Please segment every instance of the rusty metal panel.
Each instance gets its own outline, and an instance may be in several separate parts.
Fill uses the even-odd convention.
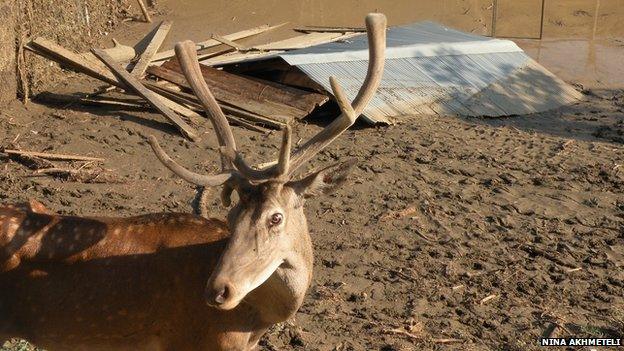
[[[496,0],[496,11],[494,25],[494,36],[499,37],[516,38],[539,39],[541,36],[541,29],[543,0],[524,0],[520,1],[514,0]]]

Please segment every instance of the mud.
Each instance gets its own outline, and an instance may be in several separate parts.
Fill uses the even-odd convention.
[[[577,39],[573,40],[556,39],[548,40],[535,40],[517,39],[516,42],[526,53],[559,77],[569,82],[580,84],[584,86],[603,89],[624,89],[624,68],[620,63],[624,53],[624,37],[598,40]]]
[[[69,0],[20,0],[14,1],[15,25],[15,40],[19,51],[11,50],[11,54],[16,56],[17,71],[13,76],[18,84],[18,92],[19,96],[32,95],[54,88],[66,82],[67,75],[56,65],[51,65],[49,61],[29,52],[19,49],[31,39],[42,36],[59,44],[70,50],[81,52],[87,51],[120,24],[124,18],[132,17],[139,10],[132,7],[127,0],[102,1],[94,0],[79,1]]]
[[[293,319],[274,328],[262,342],[266,350],[341,350],[486,349],[537,350],[537,339],[552,325],[556,335],[607,335],[623,337],[624,319],[624,183],[622,129],[624,98],[623,91],[586,91],[588,101],[550,113],[504,119],[460,119],[436,116],[404,117],[399,125],[386,128],[356,128],[349,131],[315,161],[316,168],[344,157],[357,157],[360,162],[350,185],[331,197],[312,201],[306,206],[316,252],[314,282],[299,313]],[[123,179],[123,184],[84,184],[32,176],[32,171],[15,162],[3,162],[0,169],[0,202],[18,202],[37,198],[49,208],[66,214],[131,215],[154,211],[189,211],[194,189],[165,170],[151,153],[144,137],[153,133],[162,140],[165,149],[199,172],[217,169],[216,145],[208,124],[202,125],[203,141],[196,145],[186,142],[158,115],[146,112],[72,106],[61,107],[17,104],[0,115],[1,145],[16,144],[27,149],[105,157],[105,166]],[[234,127],[234,133],[246,154],[255,161],[266,161],[276,155],[279,134],[264,136]],[[295,139],[305,139],[321,128],[325,120],[295,127]],[[210,208],[211,215],[223,215],[227,210],[219,206],[216,194]],[[443,344],[441,339],[460,339],[451,344]]]
[[[552,330],[552,336],[599,336],[624,337],[624,121],[624,91],[612,88],[605,91],[581,85],[588,101],[547,113],[500,119],[462,119],[439,116],[404,116],[396,126],[371,128],[359,125],[350,130],[319,156],[314,167],[324,166],[340,158],[357,157],[360,161],[349,185],[332,196],[311,201],[306,205],[315,248],[314,282],[301,309],[294,318],[273,328],[261,342],[265,350],[537,350],[539,337]],[[187,142],[158,114],[134,110],[15,104],[0,112],[0,146],[11,144],[33,150],[105,157],[104,166],[124,181],[116,184],[86,184],[33,176],[31,171],[20,164],[3,160],[0,164],[0,202],[22,202],[35,197],[49,208],[64,214],[131,215],[157,211],[190,211],[194,188],[171,175],[153,156],[145,138],[154,133],[168,152],[197,171],[210,172],[218,168],[217,146],[208,123],[202,125],[203,141],[197,144]],[[320,25],[358,25],[364,13],[376,7],[367,2],[320,22],[309,7],[277,7],[276,2],[251,10],[241,2],[215,2],[209,7],[198,6],[199,1],[183,0],[177,8],[169,1],[158,2],[175,24],[167,45],[178,39],[204,40],[214,31],[223,34],[269,22]],[[261,163],[276,157],[279,133],[266,136],[235,127],[234,134],[248,158]],[[325,125],[327,120],[310,120],[294,127],[295,140],[305,140]],[[112,35],[128,40],[140,37],[149,26],[135,23]],[[73,84],[62,89],[88,91],[96,85],[69,74]],[[216,192],[210,206],[210,215],[221,216],[228,211],[219,205]],[[407,20],[408,14],[398,15],[390,23]],[[266,33],[276,38],[287,33]]]

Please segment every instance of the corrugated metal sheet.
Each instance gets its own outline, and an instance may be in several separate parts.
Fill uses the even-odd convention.
[[[488,38],[461,32],[430,22],[424,22],[403,27],[393,28],[388,31],[386,62],[383,78],[377,93],[364,112],[364,118],[370,122],[391,123],[391,117],[412,114],[444,114],[474,116],[498,116],[529,113],[550,109],[580,99],[580,94],[536,63],[511,41]],[[368,53],[366,39],[364,35],[342,43],[329,43],[279,55],[290,64],[298,67],[312,79],[330,92],[329,77],[336,76],[350,99],[354,99],[366,75]],[[553,93],[530,97],[518,95],[534,95],[536,91]],[[520,105],[515,100],[524,101]],[[498,84],[506,81],[506,85]]]

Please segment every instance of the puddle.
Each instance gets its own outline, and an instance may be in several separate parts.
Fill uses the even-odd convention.
[[[577,39],[573,40],[533,40],[525,39],[513,40],[529,55],[552,72],[566,81],[573,83],[579,83],[586,87],[610,89],[624,88],[624,67],[622,59],[624,58],[624,38],[620,39],[590,40]]]
[[[509,0],[498,0],[496,7],[493,0],[473,0],[467,1],[443,0],[433,3],[415,1],[333,0],[305,0],[286,3],[280,0],[264,0],[257,2],[241,0],[215,0],[208,3],[204,0],[159,0],[159,8],[164,9],[165,15],[153,17],[155,22],[166,18],[174,21],[173,27],[162,48],[169,49],[178,41],[188,39],[199,41],[208,39],[211,33],[226,34],[264,24],[288,23],[285,27],[239,42],[249,46],[279,40],[296,35],[292,28],[301,25],[313,25],[360,26],[366,13],[377,11],[386,13],[390,25],[398,25],[423,20],[433,20],[457,29],[482,35],[492,35],[493,21],[496,17],[496,32],[499,36],[522,37],[543,36],[544,40],[530,39],[514,39],[529,55],[565,81],[582,84],[590,88],[624,88],[624,26],[620,20],[624,14],[624,9],[618,0],[577,0],[568,2],[549,0],[527,0],[523,2],[513,2]],[[108,38],[115,37],[125,43],[133,43],[147,33],[154,24],[134,23],[119,29]],[[564,37],[572,39],[555,39]]]

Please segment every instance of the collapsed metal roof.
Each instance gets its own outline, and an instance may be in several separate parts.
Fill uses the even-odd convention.
[[[364,112],[364,119],[372,123],[392,123],[392,117],[415,114],[432,114],[474,116],[502,116],[526,114],[544,111],[577,101],[581,98],[580,93],[548,71],[528,56],[513,41],[490,38],[457,31],[432,22],[421,22],[389,29],[387,35],[386,63],[382,82],[376,94]],[[340,42],[334,42],[279,54],[279,56],[291,65],[296,66],[330,93],[329,76],[336,77],[350,99],[354,99],[365,77],[368,60],[368,47],[366,35],[362,35]]]

